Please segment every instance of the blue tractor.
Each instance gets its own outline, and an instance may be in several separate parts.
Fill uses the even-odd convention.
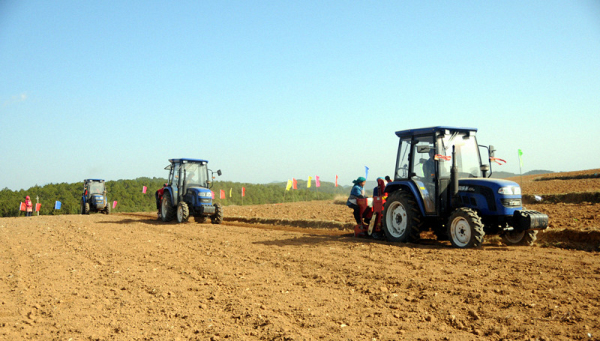
[[[179,223],[187,221],[190,216],[194,216],[196,221],[200,223],[204,222],[208,216],[213,224],[220,224],[223,219],[223,209],[221,204],[212,202],[212,191],[208,188],[212,187],[213,172],[207,168],[208,161],[199,159],[169,159],[170,164],[164,169],[169,170],[169,178],[168,183],[163,192],[161,204],[160,215],[161,220],[165,222],[171,221],[176,217]],[[216,173],[220,176],[222,174],[219,169]]]
[[[110,214],[110,206],[108,201],[106,188],[105,185],[105,180],[99,179],[84,179],[84,187],[81,202],[81,214],[88,214],[91,212],[101,212],[106,214]]]
[[[381,228],[388,240],[398,242],[417,242],[420,238],[420,232],[432,229],[439,240],[450,240],[453,246],[461,248],[477,247],[482,244],[485,235],[500,235],[507,245],[531,245],[535,242],[537,231],[548,227],[548,216],[539,212],[524,209],[522,205],[521,188],[516,182],[500,179],[492,179],[492,161],[500,160],[494,157],[494,146],[479,146],[476,139],[477,129],[440,126],[424,128],[397,131],[396,135],[400,138],[394,180],[386,185],[385,190],[388,196],[383,207]],[[482,161],[479,148],[487,150],[489,163]]]

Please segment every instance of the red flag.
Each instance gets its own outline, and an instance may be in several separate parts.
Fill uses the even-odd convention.
[[[22,202],[21,202],[19,206],[19,210],[22,211],[26,211],[26,204]]]
[[[215,198],[215,194],[211,189],[211,196],[213,200]]]
[[[292,180],[293,182],[293,187],[291,188],[296,189],[297,189],[297,180],[293,178]]]
[[[315,179],[316,187],[320,187],[320,180],[319,176],[315,176]]]
[[[224,190],[220,190],[220,199],[225,199],[225,192]]]
[[[335,178],[335,187],[338,187],[338,175],[336,175]]]
[[[242,197],[246,196],[245,195],[245,187],[242,187]]]
[[[115,209],[117,205],[117,201],[113,201],[113,203],[112,208]]]
[[[36,203],[36,207],[35,211],[38,212],[40,211],[41,207],[41,203]]]
[[[143,193],[145,194],[147,190],[147,187],[145,186],[143,186]]]

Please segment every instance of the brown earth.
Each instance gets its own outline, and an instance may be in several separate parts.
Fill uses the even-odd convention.
[[[506,247],[497,237],[487,238],[482,248],[461,250],[430,238],[419,244],[398,244],[353,238],[348,228],[352,226],[352,212],[343,205],[319,201],[268,205],[225,207],[226,221],[220,225],[188,223],[161,223],[150,213],[78,216],[74,215],[0,218],[0,339],[5,340],[297,340],[600,340],[600,252],[571,249],[599,250],[594,239],[599,230],[600,204],[592,202],[527,205],[550,215],[550,229],[538,235],[538,243],[532,247]],[[523,177],[524,194],[539,195],[600,191],[599,179],[581,179],[533,181],[541,176]],[[570,176],[574,174],[594,174],[594,170],[585,172],[552,174],[546,176]],[[555,183],[554,192],[548,184]]]

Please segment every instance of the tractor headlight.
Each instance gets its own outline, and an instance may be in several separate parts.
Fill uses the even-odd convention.
[[[510,195],[520,195],[521,193],[521,188],[518,186],[507,186],[505,187],[501,187],[498,191],[499,194]]]
[[[211,193],[209,192],[199,192],[199,197],[212,197]]]

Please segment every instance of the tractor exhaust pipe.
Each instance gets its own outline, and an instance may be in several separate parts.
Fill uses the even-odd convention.
[[[458,170],[456,161],[456,157],[455,146],[453,146],[452,151],[452,160],[451,173],[450,171],[451,177],[452,189],[451,193],[452,197],[451,200],[453,208],[454,207],[456,207],[455,202],[455,201],[458,197],[458,189],[459,185],[458,178]]]

